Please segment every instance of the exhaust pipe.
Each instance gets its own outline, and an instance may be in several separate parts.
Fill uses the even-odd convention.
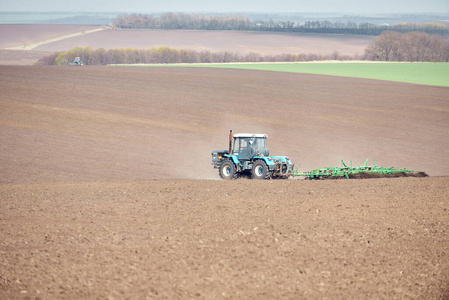
[[[229,155],[232,155],[232,143],[233,135],[232,130],[230,130],[229,137]]]

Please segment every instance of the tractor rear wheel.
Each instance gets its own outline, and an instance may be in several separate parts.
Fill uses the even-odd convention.
[[[236,169],[234,163],[233,163],[230,161],[226,161],[222,163],[219,170],[219,174],[222,179],[228,180],[236,178]]]
[[[255,179],[269,179],[269,175],[268,168],[265,162],[261,160],[257,160],[253,165],[252,170],[252,178]]]

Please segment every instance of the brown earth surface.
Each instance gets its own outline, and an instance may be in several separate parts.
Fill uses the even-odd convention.
[[[0,299],[287,299],[449,299],[449,177],[411,178],[322,181],[275,180],[267,181],[236,180],[232,182],[218,181],[163,181],[24,184],[0,184]]]
[[[272,155],[288,155],[301,171],[340,165],[341,158],[348,164],[352,159],[354,165],[362,165],[367,158],[382,166],[423,171],[432,176],[449,175],[447,163],[449,159],[449,88],[363,79],[277,72],[205,68],[91,67],[54,67],[0,66],[0,117],[2,182],[31,182],[169,179],[217,179],[217,171],[210,166],[210,151],[226,148],[229,129],[239,132],[267,133],[269,138],[268,144]]]
[[[336,51],[340,54],[353,56],[355,54],[363,55],[365,49],[374,38],[373,36],[317,34],[275,33],[263,32],[225,31],[165,30],[128,30],[107,30],[44,45],[36,48],[36,50],[47,51],[66,51],[78,46],[89,46],[94,49],[102,47],[106,49],[129,48],[148,49],[158,47],[169,47],[177,49],[190,49],[199,51],[248,53],[253,52],[264,55],[305,53],[324,54],[330,54]]]
[[[28,50],[20,50],[0,49],[0,65],[32,65],[36,63],[40,58],[45,57],[52,54],[52,52]]]
[[[374,37],[370,36],[342,35],[334,35],[324,34],[318,35],[306,34],[230,31],[158,30],[104,30],[97,32],[88,32],[102,28],[98,26],[76,25],[38,25],[16,24],[0,24],[0,65],[13,65],[34,64],[39,58],[55,52],[71,50],[76,47],[86,47],[111,49],[120,48],[129,48],[148,49],[156,47],[169,47],[177,49],[189,49],[199,51],[221,52],[225,51],[243,54],[252,52],[267,55],[305,53],[321,54],[326,55],[336,51],[341,55],[362,55],[365,49]],[[74,34],[78,32],[85,33],[79,36],[67,38],[67,35]],[[20,50],[32,47],[33,54],[28,51],[18,51],[17,46]],[[42,55],[33,60],[29,58],[39,53]]]
[[[178,68],[0,66],[0,299],[93,299],[152,298],[173,299],[197,298],[308,299],[312,298],[353,299],[379,298],[447,299],[449,295],[449,212],[449,174],[447,162],[449,158],[449,88],[340,77],[226,69]],[[210,151],[226,148],[228,129],[238,132],[268,133],[271,154],[288,155],[304,171],[339,164],[340,159],[362,165],[366,158],[377,158],[378,165],[421,170],[432,176],[425,178],[394,178],[324,181],[286,180],[255,181],[244,179],[228,182],[218,180],[218,173],[210,164]]]
[[[23,46],[36,43],[47,40],[53,39],[58,37],[80,32],[85,32],[94,29],[100,28],[100,26],[84,25],[68,25],[36,24],[0,24],[0,48],[3,49],[12,47]]]
[[[52,50],[46,51],[34,50],[38,45],[59,39],[63,39],[72,34],[81,33],[86,33],[93,30],[98,30],[101,26],[81,25],[58,25],[36,24],[0,24],[0,65],[33,65],[41,58],[58,51]]]

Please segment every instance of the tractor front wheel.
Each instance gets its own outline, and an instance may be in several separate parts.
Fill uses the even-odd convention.
[[[236,178],[236,169],[234,164],[230,161],[227,161],[223,162],[219,170],[220,177],[223,179],[228,180]]]
[[[257,160],[253,165],[252,170],[252,178],[255,179],[269,179],[269,175],[268,168],[265,162],[261,160]]]

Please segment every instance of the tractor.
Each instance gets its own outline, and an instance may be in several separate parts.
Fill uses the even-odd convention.
[[[83,62],[81,61],[80,57],[75,57],[74,61],[71,63],[66,63],[67,65],[82,66],[83,66]]]
[[[293,175],[293,170],[295,166],[287,156],[269,156],[269,150],[267,147],[267,134],[249,134],[243,133],[237,134],[233,134],[231,129],[229,136],[229,150],[218,150],[212,152],[212,163],[215,169],[219,169],[219,174],[221,178],[227,180],[234,179],[242,175],[248,175],[255,179],[269,179],[273,178],[286,179]]]

